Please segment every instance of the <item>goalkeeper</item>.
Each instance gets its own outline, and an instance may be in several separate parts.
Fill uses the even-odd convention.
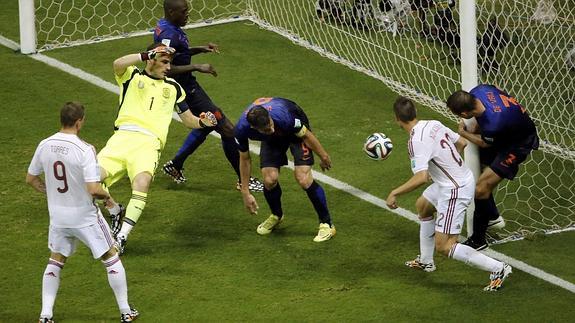
[[[178,83],[165,76],[170,68],[171,60],[175,52],[173,48],[160,44],[151,46],[151,50],[137,54],[130,54],[116,59],[113,64],[115,78],[121,89],[118,114],[115,124],[115,132],[98,155],[102,180],[108,188],[127,174],[131,182],[132,196],[127,206],[125,216],[121,224],[120,215],[112,217],[112,229],[119,252],[123,253],[128,235],[138,220],[147,202],[147,194],[162,150],[165,144],[173,112],[177,112],[185,125],[190,128],[214,127],[218,123],[213,113],[207,112],[198,118],[191,113],[185,99],[186,94]],[[134,65],[143,61],[146,65],[142,71]]]

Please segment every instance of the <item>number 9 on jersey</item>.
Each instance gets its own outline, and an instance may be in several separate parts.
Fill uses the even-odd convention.
[[[366,140],[363,146],[363,150],[370,159],[377,160],[385,160],[390,154],[393,148],[392,140],[382,133],[372,133]]]

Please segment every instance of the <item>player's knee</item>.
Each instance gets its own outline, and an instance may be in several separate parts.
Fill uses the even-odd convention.
[[[263,176],[263,180],[265,188],[269,190],[273,188],[277,185],[278,180],[278,176],[275,174],[264,174]]]
[[[311,172],[305,172],[301,171],[303,172],[295,172],[294,174],[296,181],[302,188],[306,189],[311,185],[313,181],[313,177],[311,176]]]
[[[143,172],[137,175],[136,175],[132,182],[132,189],[140,192],[148,192],[150,184],[152,179],[152,175],[147,172]]]
[[[482,182],[476,184],[475,197],[477,199],[488,199],[491,193],[491,188],[487,185],[484,183],[480,183]]]
[[[416,207],[417,213],[420,219],[426,219],[433,216],[434,209],[426,198],[422,196],[421,196],[417,199],[416,203]]]

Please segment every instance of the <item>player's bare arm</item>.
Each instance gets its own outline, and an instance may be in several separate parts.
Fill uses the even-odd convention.
[[[113,63],[113,67],[115,75],[119,75],[117,76],[123,75],[127,68],[140,62],[141,62],[141,59],[140,54],[129,54],[116,59]]]
[[[220,53],[218,44],[212,43],[208,43],[207,45],[201,46],[197,46],[191,47],[189,48],[192,56],[197,54],[204,53],[215,53],[219,54]]]
[[[481,135],[471,132],[467,129],[463,121],[460,121],[458,128],[458,134],[472,143],[482,148],[487,148],[491,146],[481,138]]]
[[[41,176],[32,175],[28,173],[26,177],[26,183],[31,186],[37,191],[41,193],[46,193],[46,189],[45,184],[41,178],[39,177]]]
[[[454,144],[457,150],[460,154],[463,154],[463,152],[468,143],[466,139],[462,136],[458,138],[458,139]]]
[[[88,192],[93,198],[101,200],[105,200],[110,199],[110,194],[103,189],[100,182],[89,182],[85,184]]]
[[[394,209],[398,207],[396,201],[398,196],[411,192],[429,181],[430,177],[427,170],[423,170],[416,173],[407,181],[403,184],[391,191],[387,198],[386,203],[389,208]]]
[[[209,127],[213,127],[217,125],[217,120],[213,114],[209,111],[201,114],[199,118],[194,115],[188,110],[187,110],[179,115],[184,125],[189,128],[195,129]]]
[[[308,129],[301,138],[308,147],[315,153],[320,157],[320,166],[323,171],[331,169],[331,160],[329,155],[323,147],[315,135]]]
[[[205,63],[207,64],[200,64],[178,65],[172,65],[168,75],[171,76],[185,73],[196,72],[196,71],[202,73],[210,74],[216,77],[217,77],[217,72],[214,67],[210,64]]]
[[[241,191],[244,205],[248,212],[253,215],[257,214],[257,211],[259,207],[254,197],[249,190],[249,181],[251,174],[251,158],[249,151],[244,152],[240,151],[239,153],[241,185]]]

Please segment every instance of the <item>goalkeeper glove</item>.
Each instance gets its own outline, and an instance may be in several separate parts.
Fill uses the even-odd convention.
[[[146,52],[144,52],[140,53],[140,57],[142,61],[145,61],[155,59],[158,55],[163,54],[172,56],[176,51],[174,48],[166,46],[159,46],[155,48]]]
[[[213,113],[208,111],[209,112],[202,112],[199,117],[200,121],[199,123],[202,128],[208,127],[212,127],[216,126],[218,122],[214,114]]]

